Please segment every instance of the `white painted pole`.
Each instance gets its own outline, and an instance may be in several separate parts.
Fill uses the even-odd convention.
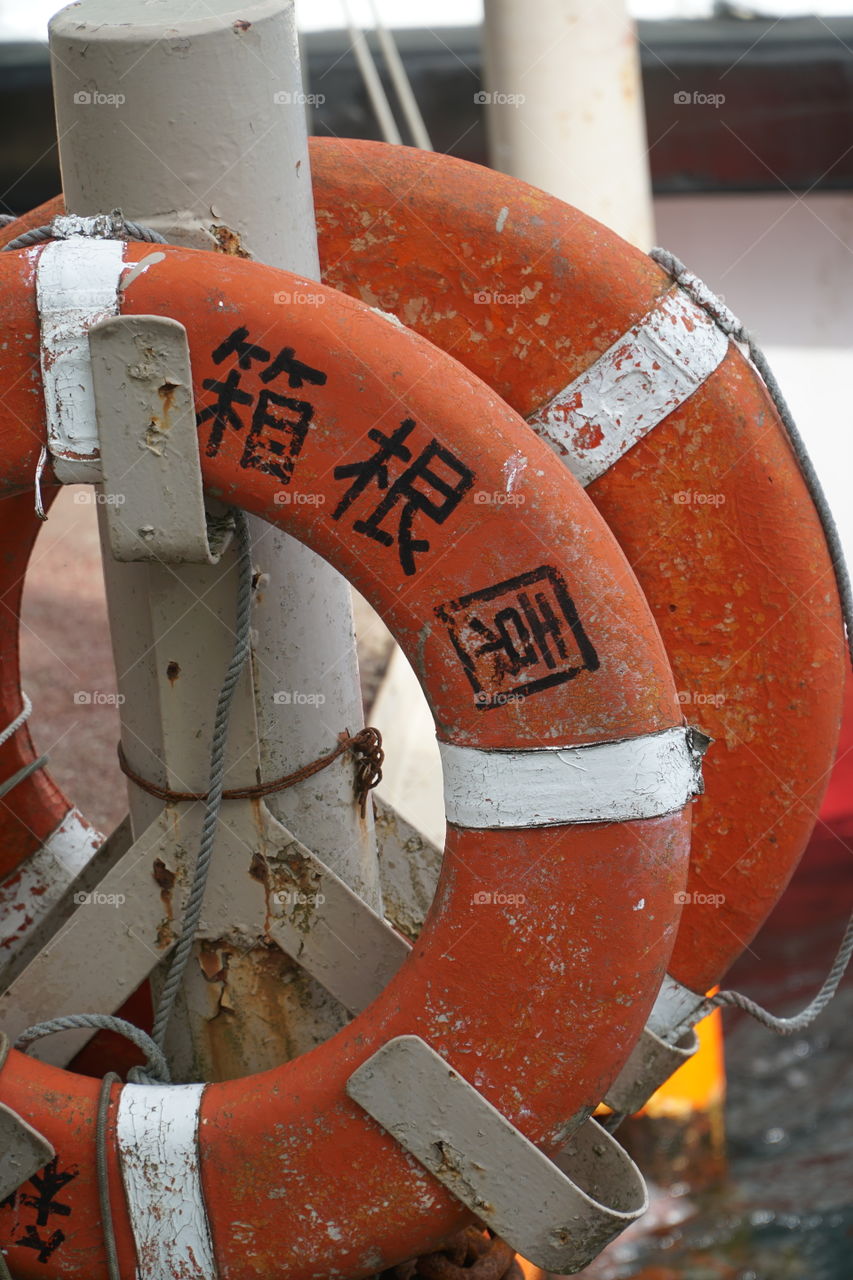
[[[623,0],[485,0],[485,91],[489,96],[485,111],[493,167],[531,183],[582,209],[645,251],[652,246],[654,235],[642,90],[636,37]]]
[[[82,214],[121,208],[126,216],[159,229],[171,242],[241,254],[315,278],[319,275],[304,108],[293,0],[208,0],[198,8],[177,0],[81,0],[53,18],[50,35],[63,187],[68,210]],[[234,711],[231,784],[276,776],[292,771],[331,749],[341,729],[355,730],[363,724],[349,588],[343,579],[299,543],[253,519],[253,564],[263,575],[255,609],[252,674]],[[123,694],[122,743],[132,766],[156,782],[188,789],[205,789],[212,714],[230,648],[234,614],[233,584],[219,568],[119,565],[106,558],[105,569],[119,687]],[[380,902],[372,822],[362,822],[353,800],[351,768],[343,762],[267,800],[275,815],[374,906]],[[265,1001],[266,1046],[260,1058],[248,1043],[228,1053],[228,1073],[257,1069],[310,1046],[341,1025],[340,1010],[312,989],[313,1012],[300,1027],[299,1001],[290,1000],[281,1026],[269,1031],[275,1000],[258,963],[250,977],[236,974],[239,964],[256,965],[253,951],[246,962],[234,955],[234,983]],[[207,1045],[203,1014],[192,1018],[196,1069],[216,1074],[223,1062]],[[161,803],[131,786],[131,813],[137,834],[150,822]],[[181,653],[180,674],[167,676],[168,657]],[[187,997],[196,1011],[211,1000],[197,991]],[[209,1019],[222,1008],[218,986]],[[273,985],[283,980],[263,959]],[[233,875],[246,876],[251,853]]]

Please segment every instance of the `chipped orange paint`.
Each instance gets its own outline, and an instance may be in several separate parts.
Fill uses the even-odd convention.
[[[824,535],[774,405],[753,367],[733,346],[719,369],[693,395],[587,490],[624,550],[648,598],[666,646],[686,716],[716,740],[705,766],[706,791],[695,810],[688,893],[670,973],[700,994],[716,984],[753,937],[785,888],[812,831],[833,761],[840,723],[846,657],[838,598]],[[311,157],[321,264],[325,281],[392,313],[464,364],[525,417],[549,402],[646,314],[673,283],[652,260],[579,211],[519,181],[442,155],[354,140],[313,139]],[[722,497],[715,503],[678,501],[684,494]]]
[[[838,598],[823,534],[774,405],[750,364],[733,347],[721,366],[695,394],[588,489],[620,543],[648,598],[667,648],[687,715],[716,741],[705,765],[706,794],[695,810],[688,893],[671,968],[673,976],[699,994],[716,984],[755,935],[787,884],[810,836],[832,765],[840,722],[845,660]],[[311,159],[323,280],[393,314],[472,370],[524,417],[540,409],[644,316],[672,282],[650,259],[577,210],[512,178],[441,155],[357,140],[312,139]],[[48,220],[63,208],[54,200],[0,234],[0,240]],[[714,505],[675,501],[684,492],[723,496]],[[522,299],[516,306],[479,300],[483,293]]]
[[[257,354],[223,359],[220,346],[241,326],[271,354],[294,348],[297,359],[325,378],[275,383],[289,400],[310,403],[310,422],[289,477],[276,476],[270,435],[255,441],[229,425],[217,442],[202,411],[200,447],[205,490],[295,534],[340,569],[382,614],[420,675],[442,738],[467,746],[517,749],[628,738],[684,724],[666,655],[651,613],[616,542],[580,487],[500,397],[432,345],[343,294],[318,286],[324,305],[300,306],[297,278],[234,258],[171,248],[121,290],[123,313],[169,315],[187,326],[198,408],[210,405],[215,385],[234,372],[252,403],[270,383],[259,376],[270,367]],[[437,896],[411,956],[377,1001],[332,1039],[293,1062],[248,1079],[208,1086],[202,1104],[200,1138],[203,1183],[220,1275],[242,1277],[364,1276],[434,1247],[465,1219],[459,1203],[344,1094],[345,1080],[380,1046],[397,1034],[420,1034],[534,1142],[553,1152],[606,1091],[640,1032],[669,958],[687,866],[690,813],[629,822],[486,832],[450,827]],[[467,594],[501,586],[546,564],[565,584],[597,661],[579,654],[571,678],[528,697],[497,699],[484,713],[438,608]],[[45,1264],[20,1243],[17,1208],[0,1211],[0,1232],[18,1279],[102,1280],[106,1273],[94,1163],[96,1084],[12,1052],[0,1076],[0,1098],[40,1130],[56,1148],[61,1168],[77,1165],[78,1175],[63,1188],[65,1238]],[[41,250],[0,255],[6,412],[0,419],[0,494],[32,496],[34,467],[45,433],[33,272]],[[387,522],[398,537],[390,546],[355,527],[372,511],[368,502],[344,518],[333,515],[378,437],[408,423],[412,460],[435,445],[446,478],[471,477],[444,519],[414,525],[416,571],[404,561],[401,511]],[[122,1277],[132,1277],[136,1262],[110,1122],[109,1167]],[[522,451],[529,464],[513,483],[524,506],[475,504],[473,487],[494,493],[506,485],[505,466]],[[124,259],[134,265],[150,247],[129,244]],[[500,889],[487,909],[477,897]],[[283,288],[298,300],[276,306]],[[481,676],[499,686],[498,666]],[[324,503],[297,500],[321,493]],[[286,484],[292,501],[278,501]]]

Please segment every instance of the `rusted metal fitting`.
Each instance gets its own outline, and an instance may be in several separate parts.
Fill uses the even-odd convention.
[[[420,1276],[426,1280],[523,1280],[523,1273],[516,1259],[515,1253],[505,1241],[471,1225],[453,1236],[441,1250],[427,1254],[402,1264],[382,1274],[379,1280],[416,1280]]]

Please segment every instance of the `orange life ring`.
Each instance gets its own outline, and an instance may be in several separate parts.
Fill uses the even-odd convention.
[[[720,982],[781,895],[809,840],[834,760],[845,684],[846,656],[838,596],[825,536],[775,406],[751,363],[720,332],[703,378],[701,340],[714,326],[657,265],[614,233],[570,206],[513,178],[443,155],[367,141],[313,138],[310,152],[323,280],[390,312],[465,365],[519,412],[583,480],[638,576],[664,639],[686,714],[716,741],[706,765],[707,798],[696,810],[684,910],[669,972],[681,985],[701,995]],[[626,425],[621,455],[608,446],[607,414],[617,423],[624,408]],[[644,364],[637,329],[649,334],[655,359]],[[672,360],[676,384],[666,388],[665,358]]]
[[[670,973],[679,985],[701,995],[719,982],[778,900],[806,846],[830,772],[839,730],[845,659],[839,606],[823,532],[772,401],[753,369],[733,344],[724,343],[725,356],[706,380],[588,487],[590,495],[618,538],[649,600],[690,715],[718,744],[705,768],[709,800],[697,809],[685,904]],[[390,312],[462,362],[547,436],[540,412],[632,330],[679,292],[657,265],[602,226],[561,202],[519,181],[443,155],[359,140],[312,139],[310,146],[321,263],[325,282]],[[1,237],[43,224],[62,208],[56,200],[20,220]],[[5,709],[10,720],[20,703],[13,679]],[[574,433],[581,446],[595,441],[597,425]],[[57,824],[70,804],[62,799],[52,812]]]
[[[43,396],[34,280],[71,250],[87,289],[106,283],[123,315],[171,315],[188,329],[206,491],[285,528],[335,564],[382,613],[421,675],[442,740],[451,799],[449,832],[439,891],[416,948],[380,998],[328,1043],[277,1070],[240,1081],[188,1088],[189,1095],[132,1084],[113,1090],[106,1142],[121,1275],[136,1275],[139,1229],[117,1154],[116,1123],[132,1130],[139,1111],[160,1116],[159,1142],[184,1097],[199,1150],[208,1246],[218,1275],[248,1277],[362,1276],[432,1247],[460,1224],[460,1205],[345,1095],[350,1074],[393,1036],[419,1034],[535,1144],[552,1152],[597,1103],[643,1027],[674,940],[687,861],[690,817],[683,804],[697,787],[697,760],[654,621],[614,538],[561,465],[495,394],[423,339],[345,295],[242,260],[165,247],[79,239],[0,257],[5,405],[0,431],[3,501],[31,493],[47,420],[61,401],[59,364],[44,362],[54,380]],[[58,1152],[46,1202],[22,1194],[0,1211],[10,1266],[17,1276],[104,1276],[106,1267],[94,1158],[97,1083],[12,1052],[0,1072],[0,1100],[37,1129]],[[166,1163],[149,1187],[149,1214],[182,1173]],[[515,785],[496,792],[471,782],[510,765]],[[284,300],[306,288],[323,294],[322,307]],[[477,503],[477,493],[515,493],[515,505]],[[277,503],[284,489],[325,501]],[[566,784],[586,771],[594,790]],[[485,891],[495,895],[487,911],[477,901]]]

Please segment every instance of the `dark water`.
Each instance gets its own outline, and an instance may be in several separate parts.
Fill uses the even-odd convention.
[[[853,980],[848,974],[837,997],[806,1034],[781,1040],[742,1015],[726,1016],[726,1054],[728,1081],[726,1116],[728,1171],[713,1188],[695,1193],[685,1184],[668,1189],[652,1188],[653,1206],[646,1218],[612,1246],[584,1276],[596,1280],[853,1280]],[[796,1013],[819,986],[834,954],[853,895],[853,857],[846,848],[832,876],[823,863],[818,886],[804,874],[789,892],[780,911],[732,975],[729,984],[756,997],[777,1013]]]

